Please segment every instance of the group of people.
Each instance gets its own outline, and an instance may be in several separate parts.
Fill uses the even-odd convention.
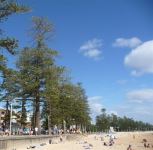
[[[152,147],[153,149],[153,145],[148,144],[150,143],[144,142],[144,147],[147,148],[151,148]]]
[[[10,130],[9,129],[1,130],[0,131],[0,135],[3,136],[16,135],[37,135],[38,133],[38,129],[36,126],[35,129],[28,129],[30,128],[26,129],[19,128],[14,131],[14,130],[10,132]]]
[[[109,142],[107,144],[104,140],[104,138],[102,134],[101,135],[100,137],[101,141],[104,141],[103,145],[106,146],[113,146],[115,144],[114,139],[116,139],[116,138],[113,134],[109,135],[106,136],[109,136]],[[96,135],[94,136],[95,140],[98,140],[98,137]]]
[[[104,141],[104,146],[112,146],[116,143],[114,142],[115,136],[111,135],[110,135],[109,143],[108,144],[105,142]]]
[[[66,133],[69,134],[81,134],[82,133],[80,129],[81,128],[74,128],[70,127],[72,128],[66,130],[65,128],[65,132],[62,128],[59,129],[56,124],[53,128],[52,133],[53,135],[57,135],[58,133],[58,135]]]
[[[104,141],[104,146],[113,146],[114,142],[113,140],[110,140],[108,144],[105,142]]]
[[[5,135],[9,136],[10,134],[10,133],[9,129],[5,129],[5,130],[0,129],[0,134],[1,136]]]

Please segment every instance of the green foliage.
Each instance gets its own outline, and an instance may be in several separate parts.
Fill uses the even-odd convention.
[[[25,7],[26,6],[22,6],[18,4],[17,3],[17,2],[13,0],[0,0],[0,23],[2,23],[2,22],[7,20],[9,16],[10,16],[17,13],[21,13],[29,11],[29,8]],[[14,54],[15,50],[18,46],[18,42],[15,38],[5,37],[1,37],[0,40],[0,50],[3,49],[5,49],[12,54]],[[2,53],[0,56],[0,71],[2,71],[3,72],[6,68],[6,60]],[[3,31],[4,30],[0,29],[0,35],[2,36]]]
[[[50,83],[48,90],[49,90],[48,93],[45,93],[47,97],[46,98],[47,102],[45,104],[43,111],[44,112],[46,113],[44,122],[44,126],[47,128],[49,128],[45,125],[48,125],[49,122],[49,126],[52,127],[56,124],[57,125],[62,125],[62,127],[64,127],[63,124],[64,120],[66,123],[66,125],[69,129],[70,125],[74,125],[78,126],[82,125],[86,126],[91,123],[90,122],[89,111],[89,107],[87,102],[87,98],[85,95],[84,89],[82,88],[80,84],[75,85],[70,82],[56,82],[56,84],[54,84],[55,80],[54,78],[54,80],[50,80],[51,85]],[[52,89],[51,87],[53,86],[54,88]],[[59,78],[57,79],[62,79],[60,78]],[[57,81],[62,81],[60,80],[59,80]]]
[[[2,100],[5,104],[6,113],[4,121],[6,126],[6,128],[8,128],[10,120],[10,113],[9,109],[10,107],[10,103],[12,103],[12,100],[15,98],[17,94],[19,89],[16,80],[17,82],[17,72],[11,69],[6,69],[5,67],[5,70],[3,72],[3,82],[0,86],[1,92],[2,93],[1,96],[1,102]]]
[[[29,11],[29,8],[26,7],[18,4],[17,3],[15,0],[0,0],[0,11],[1,9],[0,16],[0,22],[4,20],[8,19],[9,16],[16,13],[21,13]]]
[[[65,121],[66,121],[68,125],[71,125],[73,121],[76,125],[84,125],[89,123],[90,122],[89,111],[89,107],[87,102],[87,98],[85,94],[84,89],[78,84],[79,85],[74,85],[70,83],[66,83],[68,84],[64,84],[61,86],[60,99],[60,103],[61,115]]]
[[[3,75],[3,82],[1,86],[0,85],[1,89],[2,89],[4,90],[3,95],[4,93],[4,98],[7,98],[11,100],[15,98],[19,89],[17,81],[17,72],[11,69],[5,69]]]
[[[55,86],[56,84],[56,75],[57,77],[60,72],[59,68],[55,66],[54,61],[55,63],[55,57],[59,54],[55,51],[47,47],[46,41],[46,37],[47,37],[51,30],[52,25],[46,20],[45,19],[37,17],[33,19],[33,24],[32,31],[33,37],[34,47],[27,47],[23,49],[19,55],[19,59],[17,63],[17,66],[20,72],[19,77],[22,88],[23,94],[24,92],[27,96],[32,97],[33,109],[34,110],[33,114],[34,124],[33,122],[33,127],[37,126],[40,131],[40,105],[44,103],[49,104],[50,100],[50,98],[54,97],[55,89],[53,92],[52,87],[53,89],[52,82]],[[53,95],[48,95],[48,93],[50,94],[51,90]]]
[[[0,39],[0,47],[7,49],[11,54],[14,54],[14,51],[13,50],[18,47],[17,40],[9,38],[10,37],[8,37],[4,39]]]
[[[3,70],[3,84],[0,86],[3,91],[3,99],[7,99],[7,110],[11,99],[18,98],[19,100],[13,108],[14,109],[18,110],[18,121],[23,128],[26,124],[26,122],[28,107],[28,103],[31,103],[30,109],[32,109],[32,127],[38,127],[40,132],[40,121],[42,117],[44,124],[45,129],[53,127],[56,124],[62,126],[63,122],[66,121],[67,128],[68,127],[73,124],[82,126],[86,126],[90,124],[89,107],[86,94],[81,84],[73,84],[67,80],[67,76],[65,76],[65,67],[57,66],[56,63],[56,57],[58,56],[58,52],[52,49],[47,46],[47,41],[49,37],[53,35],[54,27],[46,18],[33,17],[33,25],[31,29],[30,36],[32,37],[34,46],[32,47],[26,47],[21,50],[18,54],[18,59],[16,63],[17,71],[6,68],[6,60],[4,56],[0,54],[0,70]],[[14,13],[27,11],[25,7],[19,6],[13,1],[1,1],[0,7],[1,7],[3,11],[0,15],[0,21],[2,21],[10,15]],[[16,40],[8,37],[0,39],[0,48],[7,49],[10,53],[14,54],[14,50],[18,47]],[[4,11],[6,7],[8,10]],[[42,113],[40,112],[42,107]]]
[[[22,127],[25,127],[27,123],[26,124],[27,119],[27,115],[26,104],[26,98],[23,97],[21,107],[21,113],[20,111],[21,117],[19,121]]]
[[[98,128],[98,130],[102,130],[105,131],[103,130],[108,130],[110,125],[109,120],[110,120],[109,117],[106,113],[106,109],[103,108],[101,111],[102,112],[101,115],[97,116],[96,119],[96,124]]]
[[[49,22],[47,18],[41,17],[33,17],[32,20],[33,23],[31,29],[30,28],[30,32],[29,36],[30,35],[33,40],[34,38],[35,43],[37,46],[44,45],[45,45],[45,42],[51,38],[53,36],[54,26],[53,24]]]

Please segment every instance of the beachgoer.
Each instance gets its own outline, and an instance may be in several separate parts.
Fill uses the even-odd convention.
[[[101,141],[104,141],[104,139],[101,135]]]
[[[30,130],[30,135],[33,135],[33,129]]]
[[[35,127],[35,135],[39,134],[38,133],[38,127]]]
[[[150,148],[150,144],[148,142],[147,148]]]
[[[54,134],[58,134],[58,130],[57,125],[55,125],[53,131]]]
[[[23,135],[23,129],[21,127],[19,130],[19,135]]]
[[[128,150],[132,150],[132,148],[130,144],[127,149]]]
[[[9,130],[7,129],[5,129],[5,135],[8,135],[9,137]]]
[[[3,136],[3,131],[1,127],[0,130],[0,135]]]
[[[61,134],[60,136],[60,142],[64,141],[63,140],[63,138]]]
[[[104,142],[104,146],[107,146],[106,142]]]
[[[146,141],[144,144],[145,149],[147,146]]]

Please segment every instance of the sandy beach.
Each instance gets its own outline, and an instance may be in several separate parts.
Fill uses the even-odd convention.
[[[153,150],[153,132],[124,132],[120,133],[116,133],[115,135],[117,139],[114,140],[115,143],[111,146],[104,146],[104,142],[108,143],[109,141],[109,137],[105,134],[101,135],[103,136],[97,134],[87,135],[79,135],[72,139],[67,140],[63,139],[63,142],[54,141],[55,143],[53,144],[47,145],[43,147],[44,149],[42,150],[84,150],[88,149],[99,150],[103,149],[104,150],[112,149],[113,150],[127,150],[128,145],[131,144],[132,146],[132,150],[143,150],[147,148],[145,148],[144,147],[143,139],[147,139],[147,144],[151,145],[150,146],[150,147],[146,149],[151,150]],[[101,141],[101,137],[103,137],[102,139]],[[59,143],[57,144],[56,142],[57,142]]]

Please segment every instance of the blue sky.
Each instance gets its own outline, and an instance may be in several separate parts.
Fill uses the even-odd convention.
[[[100,113],[100,108],[105,107],[109,113],[113,112],[121,116],[125,115],[136,119],[153,123],[152,111],[153,103],[153,32],[153,9],[152,11],[153,4],[153,0],[74,0],[20,0],[19,2],[31,7],[32,11],[26,14],[11,16],[8,21],[1,24],[1,27],[6,30],[6,35],[14,36],[19,40],[21,48],[32,44],[31,39],[28,38],[27,33],[28,29],[30,28],[32,16],[41,16],[46,17],[55,25],[55,32],[54,39],[48,43],[50,47],[59,51],[60,55],[58,60],[58,64],[66,66],[70,69],[73,82],[82,82],[87,94],[93,118]],[[9,66],[12,67],[16,58],[8,56],[9,62]]]

